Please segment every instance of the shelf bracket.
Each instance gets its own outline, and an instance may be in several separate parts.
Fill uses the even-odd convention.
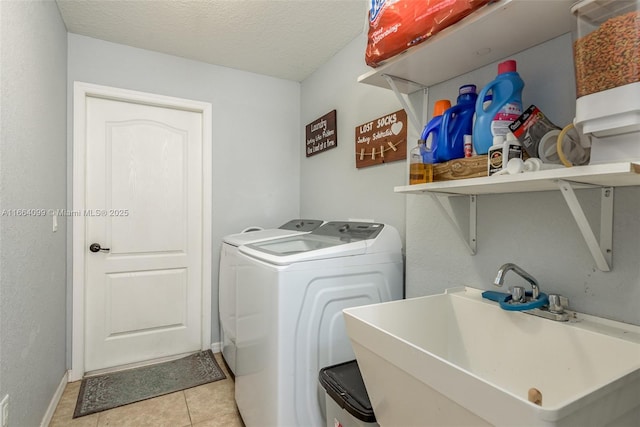
[[[468,196],[469,202],[469,223],[468,236],[465,236],[460,225],[453,214],[450,206],[445,206],[440,197],[435,193],[429,193],[429,194],[451,225],[452,225],[458,236],[465,244],[471,255],[475,255],[477,248],[477,195],[472,195]]]
[[[612,258],[613,209],[614,195],[614,191],[613,187],[601,187],[600,240],[597,239],[592,229],[576,196],[571,183],[564,180],[558,180],[558,184],[562,194],[580,230],[599,270],[607,272],[611,270]]]
[[[386,74],[381,75],[385,79],[403,108],[407,113],[409,121],[419,136],[421,135],[424,123],[420,120],[413,107],[409,103],[402,93],[399,90],[396,84],[396,81],[409,85],[415,85],[418,89],[422,89],[425,96],[427,96],[428,88],[415,82],[397,77]]]

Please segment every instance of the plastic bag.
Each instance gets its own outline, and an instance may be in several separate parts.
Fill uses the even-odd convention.
[[[366,64],[373,67],[381,65],[384,61],[427,39],[438,32],[460,20],[491,0],[371,0],[371,8],[369,12],[369,22],[368,41],[365,56]]]

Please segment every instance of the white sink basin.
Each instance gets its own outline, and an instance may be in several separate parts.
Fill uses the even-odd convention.
[[[503,311],[496,303],[482,299],[480,289],[459,288],[437,295],[353,308],[344,310],[346,325],[378,422],[383,426],[456,426],[467,425],[528,426],[640,426],[640,327],[579,314],[574,322],[557,322],[518,312]],[[528,393],[531,388],[539,390],[542,396],[542,406],[529,402]]]

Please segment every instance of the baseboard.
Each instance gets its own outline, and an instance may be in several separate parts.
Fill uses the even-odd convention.
[[[55,411],[62,396],[66,386],[68,382],[68,378],[69,372],[66,370],[60,382],[44,415],[41,423],[41,427],[47,427],[50,423],[53,417]]]
[[[220,342],[216,342],[211,344],[211,349],[213,353],[218,353],[222,351],[222,343]]]

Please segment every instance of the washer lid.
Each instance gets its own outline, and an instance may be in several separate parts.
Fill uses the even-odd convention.
[[[276,229],[269,229],[233,234],[224,237],[223,240],[226,243],[237,247],[242,245],[275,239],[310,232],[323,224],[323,220],[293,219],[282,225]]]
[[[376,223],[342,222],[329,222],[310,233],[274,240],[244,245],[240,247],[239,251],[249,256],[277,265],[288,265],[292,263],[381,252],[396,250],[400,251],[400,241],[396,231],[391,227]]]
[[[244,245],[239,247],[239,251],[245,254],[272,264],[281,265],[286,265],[298,262],[345,256],[362,254],[366,253],[367,246],[365,241],[361,240],[351,242],[320,235],[306,234],[296,236]]]
[[[280,229],[267,229],[265,230],[255,231],[243,233],[239,233],[226,236],[223,239],[224,242],[233,246],[240,246],[246,244],[264,241],[300,234],[301,232],[292,230]]]

